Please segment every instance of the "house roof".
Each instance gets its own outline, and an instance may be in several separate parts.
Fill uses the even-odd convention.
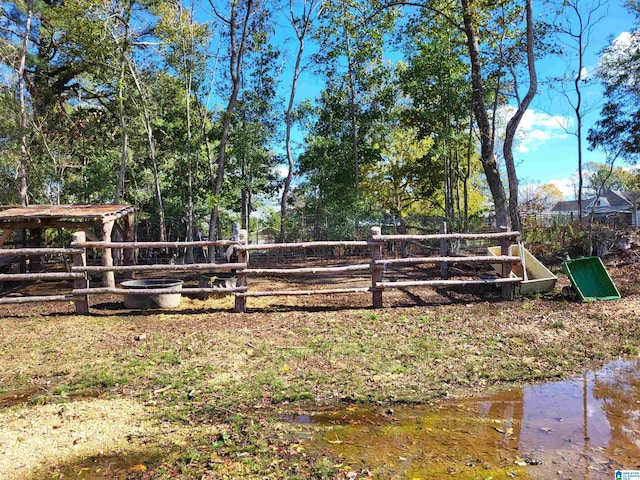
[[[589,212],[592,210],[596,213],[604,213],[627,212],[632,210],[634,201],[640,198],[640,191],[608,191],[603,193],[597,198],[591,199],[584,208],[584,212]]]
[[[587,198],[582,200],[583,212],[590,213],[596,201],[598,201],[594,209],[595,213],[604,213],[627,212],[632,210],[634,201],[640,200],[640,191],[607,191],[602,193],[599,197],[595,197]],[[571,200],[558,202],[551,208],[551,212],[558,213],[567,213],[579,211],[577,200]]]
[[[565,201],[557,202],[551,209],[552,212],[560,213],[579,212],[578,200],[572,200],[570,201]],[[584,199],[582,203],[584,205],[588,202],[590,202],[594,199]]]

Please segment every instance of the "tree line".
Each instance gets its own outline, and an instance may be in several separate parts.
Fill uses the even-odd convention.
[[[430,216],[446,219],[456,230],[467,230],[488,211],[496,216],[496,224],[519,228],[519,183],[513,150],[520,121],[538,91],[536,60],[546,55],[568,55],[560,46],[575,42],[581,59],[589,29],[573,30],[578,18],[583,26],[595,21],[585,15],[600,10],[602,3],[561,2],[545,13],[546,23],[536,19],[532,0],[489,2],[477,0],[444,1],[266,0],[23,0],[1,3],[0,40],[0,204],[79,203],[129,203],[137,207],[140,238],[191,240],[204,227],[212,240],[231,235],[232,223],[251,230],[259,210],[261,223],[276,228],[281,239],[354,237],[361,223],[385,222],[402,231]],[[638,31],[630,32],[631,49],[610,45],[600,77],[606,87],[601,119],[587,136],[591,146],[633,163],[638,151]],[[638,5],[631,1],[627,7],[638,17]],[[580,82],[571,94],[580,98]]]

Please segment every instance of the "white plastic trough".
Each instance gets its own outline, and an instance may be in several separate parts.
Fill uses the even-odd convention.
[[[517,287],[521,295],[532,295],[549,292],[555,288],[557,277],[549,270],[525,248],[521,245],[511,245],[509,249],[509,256],[521,256],[521,263],[512,265],[511,277],[520,277],[524,279]],[[488,247],[489,253],[495,256],[501,256],[501,246]],[[500,275],[502,271],[502,264],[492,264],[492,266]]]

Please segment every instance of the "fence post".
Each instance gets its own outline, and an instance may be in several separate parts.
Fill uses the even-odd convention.
[[[379,240],[375,240],[374,237],[381,235],[381,227],[372,227],[370,231],[370,239],[369,237],[372,262],[371,266],[372,292],[372,298],[373,308],[383,308],[383,299],[382,295],[383,291],[383,287],[379,287],[375,284],[383,280],[383,267],[375,264],[376,261],[382,259],[382,244]]]
[[[513,300],[514,296],[514,288],[513,284],[507,283],[502,285],[502,297],[509,300]],[[510,255],[510,247],[511,239],[506,237],[501,239],[500,243],[501,247],[501,255],[506,256]],[[502,277],[506,279],[510,278],[512,270],[512,262],[502,263]],[[501,226],[500,229],[501,232],[508,232],[509,228],[505,226]]]
[[[449,244],[447,238],[442,238],[440,241],[440,256],[444,257],[448,256],[449,252]],[[448,276],[448,266],[447,262],[441,262],[440,265],[440,274],[441,278],[446,279]],[[445,235],[447,234],[447,223],[443,222],[440,229],[440,234]]]
[[[88,295],[75,295],[74,298],[75,312],[78,314],[88,314],[89,310]],[[74,267],[86,267],[86,249],[82,247],[82,253],[75,253],[72,255]],[[84,272],[84,277],[74,279],[74,289],[86,289],[90,286],[86,272]],[[79,243],[84,243],[86,240],[86,235],[84,231],[79,231],[72,234],[72,245]]]
[[[240,313],[245,313],[246,309],[246,297],[242,294],[245,292],[236,292],[235,297],[235,312]],[[238,270],[236,280],[236,287],[247,287],[247,274],[242,272],[246,269],[242,269]],[[248,263],[249,259],[249,252],[245,250],[238,250],[237,255],[237,263]],[[248,231],[245,229],[241,229],[239,233],[239,238],[240,244],[244,246],[248,243]]]

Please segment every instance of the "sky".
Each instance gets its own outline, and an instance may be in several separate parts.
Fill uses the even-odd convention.
[[[574,186],[575,181],[578,162],[575,114],[567,103],[562,94],[542,82],[548,77],[560,74],[568,69],[566,60],[546,58],[537,62],[536,66],[540,84],[537,94],[529,110],[525,115],[520,126],[521,139],[514,149],[517,172],[521,183],[554,183],[563,193],[567,201],[575,198]],[[605,7],[602,11],[607,14],[594,27],[585,56],[583,72],[588,78],[595,73],[601,51],[611,40],[632,29],[634,19],[619,0],[605,0]],[[606,159],[602,152],[589,150],[586,138],[588,130],[598,119],[602,97],[602,88],[596,80],[594,85],[583,88],[583,164],[589,162],[605,163]],[[544,15],[544,6],[540,1],[533,7],[539,10],[538,15]]]

